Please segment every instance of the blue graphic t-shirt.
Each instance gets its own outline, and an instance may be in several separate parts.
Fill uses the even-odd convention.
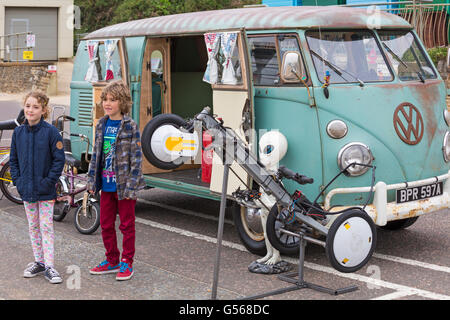
[[[102,176],[102,190],[108,192],[116,192],[116,178],[115,173],[113,170],[112,162],[113,156],[115,152],[115,143],[118,130],[120,126],[121,120],[112,120],[108,119],[106,123],[104,135],[103,148],[103,152],[104,166]]]

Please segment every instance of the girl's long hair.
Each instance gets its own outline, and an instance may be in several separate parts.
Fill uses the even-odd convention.
[[[26,102],[29,97],[34,97],[43,108],[44,112],[43,115],[44,119],[48,119],[50,114],[50,108],[48,105],[49,99],[47,96],[47,95],[40,91],[30,91],[25,97],[23,103],[24,106]]]

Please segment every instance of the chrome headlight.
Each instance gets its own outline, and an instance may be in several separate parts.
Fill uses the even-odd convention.
[[[442,148],[443,152],[444,159],[447,163],[448,162],[450,161],[450,132],[448,131],[447,131],[444,137],[443,146]]]
[[[354,143],[350,143],[346,145],[339,151],[338,156],[338,165],[341,170],[345,169],[348,166],[353,163],[359,163],[367,165],[370,165],[374,159],[371,151],[368,146],[361,143],[356,142]],[[347,170],[348,174],[352,176],[358,176],[363,174],[369,170],[369,167],[357,165],[353,165],[355,166],[350,166]]]
[[[450,113],[447,109],[447,107],[444,111],[444,118],[447,125],[448,126],[450,126]]]

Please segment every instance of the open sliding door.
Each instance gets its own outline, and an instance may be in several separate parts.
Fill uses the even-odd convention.
[[[147,38],[146,47],[142,67],[141,100],[139,118],[140,131],[143,132],[144,128],[149,121],[158,114],[167,113],[171,113],[171,97],[170,64],[170,38]],[[143,172],[146,174],[161,172],[165,172],[166,170],[159,169],[151,164],[144,157],[143,166]]]
[[[253,131],[254,118],[253,111],[253,89],[251,81],[249,61],[245,31],[241,30],[232,32],[222,32],[207,34],[205,36],[210,57],[205,78],[211,83],[213,91],[213,113],[223,119],[225,126],[233,129],[236,134],[240,136],[242,140],[247,142],[251,150],[255,153],[256,147],[255,141],[256,137]],[[227,189],[228,196],[238,188],[245,189],[250,185],[250,179],[247,173],[235,162],[231,166]],[[214,154],[211,179],[210,190],[221,193],[224,167],[221,160],[217,154]]]

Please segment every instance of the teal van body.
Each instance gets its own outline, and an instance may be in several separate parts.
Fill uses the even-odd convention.
[[[246,56],[249,78],[246,87],[235,91],[248,92],[256,141],[265,132],[278,129],[288,140],[288,152],[280,163],[297,172],[314,178],[314,184],[302,186],[286,180],[285,185],[290,193],[300,188],[312,201],[341,170],[346,146],[359,145],[348,155],[349,159],[367,151],[370,164],[376,167],[374,182],[371,169],[361,174],[342,174],[319,196],[319,202],[327,209],[367,205],[367,210],[377,225],[384,226],[400,220],[414,222],[419,215],[449,207],[448,173],[450,168],[446,153],[448,125],[446,121],[446,87],[414,30],[405,20],[387,13],[381,13],[373,27],[373,16],[364,9],[336,7],[281,7],[276,8],[252,8],[201,12],[131,21],[97,30],[81,41],[76,55],[71,86],[71,115],[78,120],[71,125],[71,132],[79,132],[92,137],[94,105],[93,83],[84,80],[90,62],[86,47],[89,40],[113,38],[123,39],[126,53],[126,76],[132,95],[133,103],[132,118],[142,126],[143,95],[147,46],[157,39],[171,40],[174,57],[171,68],[185,72],[172,71],[170,81],[172,112],[190,119],[208,103],[216,104],[215,92],[234,91],[227,87],[210,89],[208,84],[199,85],[203,73],[180,67],[180,63],[193,60],[196,55],[186,47],[184,61],[181,56],[182,39],[196,36],[200,39],[208,32],[232,31],[240,33],[247,47]],[[297,41],[300,62],[303,70],[301,81],[264,83],[257,83],[258,72],[250,46],[266,49],[265,45],[276,38],[271,50],[279,50],[287,36],[291,45]],[[220,195],[204,183],[193,183],[178,179],[175,170],[171,175],[145,174],[148,187],[159,187],[219,201]],[[241,208],[236,213],[241,238],[248,249],[256,252],[264,243],[261,229]],[[398,201],[398,190],[434,183],[443,182],[439,195],[426,189],[413,191],[426,194],[422,197]],[[368,69],[365,76],[358,65],[353,74],[344,65],[356,64],[358,54],[364,57],[363,62],[372,61],[379,69]],[[75,157],[81,159],[85,146],[72,137],[72,150]],[[339,137],[332,137],[329,129],[334,120],[339,122]],[[284,56],[292,47],[282,55],[278,52],[278,75],[282,72]],[[415,58],[405,53],[402,60],[393,48],[400,52],[410,51]],[[333,45],[340,46],[341,53],[329,54],[336,51]],[[332,74],[328,80],[323,77],[327,72]],[[352,55],[342,53],[350,48]],[[358,52],[360,45],[369,46]]]
[[[93,101],[92,84],[84,80],[88,67],[89,58],[85,41],[82,41],[77,52],[75,57],[71,83],[70,85],[71,93],[70,103],[71,107],[71,114],[77,121],[71,124],[70,128],[71,132],[75,132],[87,135],[88,137],[92,137]],[[138,59],[132,59],[129,64],[130,76],[130,88],[133,100],[132,119],[139,120],[139,112],[140,100],[138,99],[140,91],[140,78],[143,52],[145,47],[145,37],[131,37],[126,39],[127,57],[135,57]],[[85,143],[76,138],[72,138],[72,152],[79,158],[86,148]]]

